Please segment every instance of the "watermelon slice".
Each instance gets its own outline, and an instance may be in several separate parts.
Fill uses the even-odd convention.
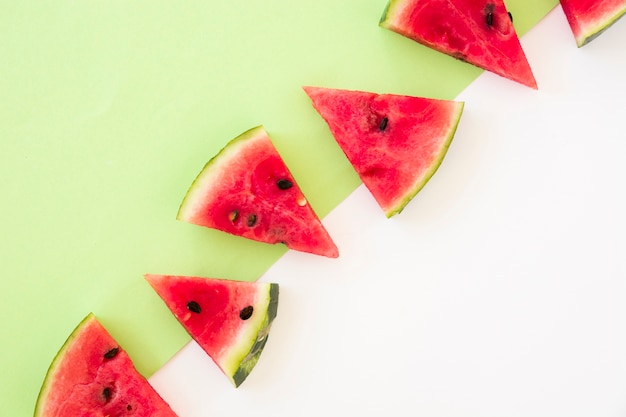
[[[277,314],[279,287],[274,283],[248,282],[222,279],[181,276],[147,274],[145,278],[192,337],[207,353],[237,388],[245,380],[257,363],[266,343],[272,322]]]
[[[182,202],[177,218],[181,220],[265,243],[284,243],[288,248],[334,258],[338,257],[338,249],[305,197],[262,126],[258,126],[247,131],[229,142],[214,158],[209,161],[193,183]]]
[[[439,167],[453,138],[465,103],[459,102],[407,96],[313,87],[304,87],[315,108],[327,123],[334,137],[364,183],[388,217],[398,214],[427,182]]]
[[[137,416],[142,417],[177,417],[169,405],[164,401],[143,376],[138,373],[128,355],[97,320],[93,314],[89,314],[76,328],[69,337],[52,362],[41,389],[34,413],[35,417]]]
[[[390,0],[380,22],[381,26],[414,40],[426,46],[499,75],[537,89],[537,85],[512,23],[511,17],[508,13],[502,0]]]
[[[578,47],[585,45],[602,33],[626,13],[626,0],[559,0],[575,38]]]

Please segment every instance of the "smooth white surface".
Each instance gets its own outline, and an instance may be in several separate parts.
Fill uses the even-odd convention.
[[[193,341],[149,380],[181,416],[319,416],[324,415],[549,417],[626,416],[626,141],[624,129],[626,82],[626,22],[619,22],[590,44],[578,50],[559,6],[521,40],[540,86],[537,92],[486,72],[457,98],[466,102],[464,114],[448,155],[436,175],[400,215],[388,220],[362,186],[324,220],[341,251],[340,259],[333,260],[295,252],[288,253],[261,278],[281,284],[279,312],[259,364],[240,388],[235,389]]]

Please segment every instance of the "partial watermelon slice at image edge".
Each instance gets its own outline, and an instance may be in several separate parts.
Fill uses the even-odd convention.
[[[389,0],[379,21],[379,26],[411,39],[425,46],[460,60],[537,90],[537,84],[512,22],[512,18],[502,0],[482,0],[478,1],[460,0]]]
[[[587,44],[598,37],[614,24],[626,14],[626,0],[559,0],[562,8],[574,36],[576,43],[579,48]]]
[[[146,274],[145,278],[186,331],[211,358],[232,383],[235,387],[239,387],[250,374],[258,362],[267,342],[270,330],[278,311],[279,287],[277,283],[252,282],[202,277],[150,274]]]
[[[34,417],[104,416],[113,415],[121,417],[125,416],[150,417],[177,417],[168,404],[136,369],[128,355],[111,336],[91,312],[79,324],[69,336],[51,363],[43,382],[34,411]]]

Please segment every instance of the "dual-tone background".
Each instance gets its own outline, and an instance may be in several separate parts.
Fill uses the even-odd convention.
[[[317,213],[323,218],[359,184],[358,179],[314,111],[300,86],[313,85],[452,99],[482,72],[478,69],[428,49],[377,26],[387,2],[354,0],[305,3],[282,0],[234,2],[200,1],[179,2],[43,0],[39,2],[2,2],[0,9],[0,164],[2,272],[0,292],[2,354],[0,358],[0,414],[10,416],[30,415],[48,365],[76,324],[89,312],[93,312],[128,351],[143,375],[150,376],[189,340],[141,276],[146,272],[200,275],[255,281],[285,252],[284,248],[252,242],[175,221],[178,205],[198,171],[228,140],[249,128],[263,123]],[[508,0],[518,34],[524,34],[557,4],[555,0]]]

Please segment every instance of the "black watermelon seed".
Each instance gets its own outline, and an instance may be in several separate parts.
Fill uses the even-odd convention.
[[[256,224],[257,220],[257,216],[254,214],[250,214],[247,218],[247,224],[249,227],[253,227]]]
[[[111,389],[107,387],[103,389],[102,393],[102,397],[107,403],[111,398]]]
[[[111,349],[104,354],[104,358],[107,359],[111,359],[115,357],[118,353],[119,352],[119,348],[117,347]]]
[[[234,210],[230,212],[228,216],[229,220],[234,223],[238,218],[239,216],[239,212],[238,210]]]
[[[187,303],[187,309],[192,312],[197,314],[201,313],[201,307],[197,302],[192,300]]]
[[[379,131],[383,131],[386,130],[388,123],[388,118],[386,117],[384,117],[381,121],[379,125]]]
[[[486,22],[487,26],[491,27],[493,24],[493,14],[492,12],[488,12],[486,16]]]
[[[512,12],[507,12],[511,22],[513,22],[513,17],[511,13]]]
[[[132,405],[128,404],[126,408],[128,412],[129,411],[132,411]]]
[[[247,306],[241,310],[239,315],[242,320],[246,320],[250,318],[252,316],[253,312],[253,306]]]
[[[286,179],[281,179],[276,182],[278,188],[282,190],[286,190],[292,187],[293,185],[294,184],[290,181]]]

